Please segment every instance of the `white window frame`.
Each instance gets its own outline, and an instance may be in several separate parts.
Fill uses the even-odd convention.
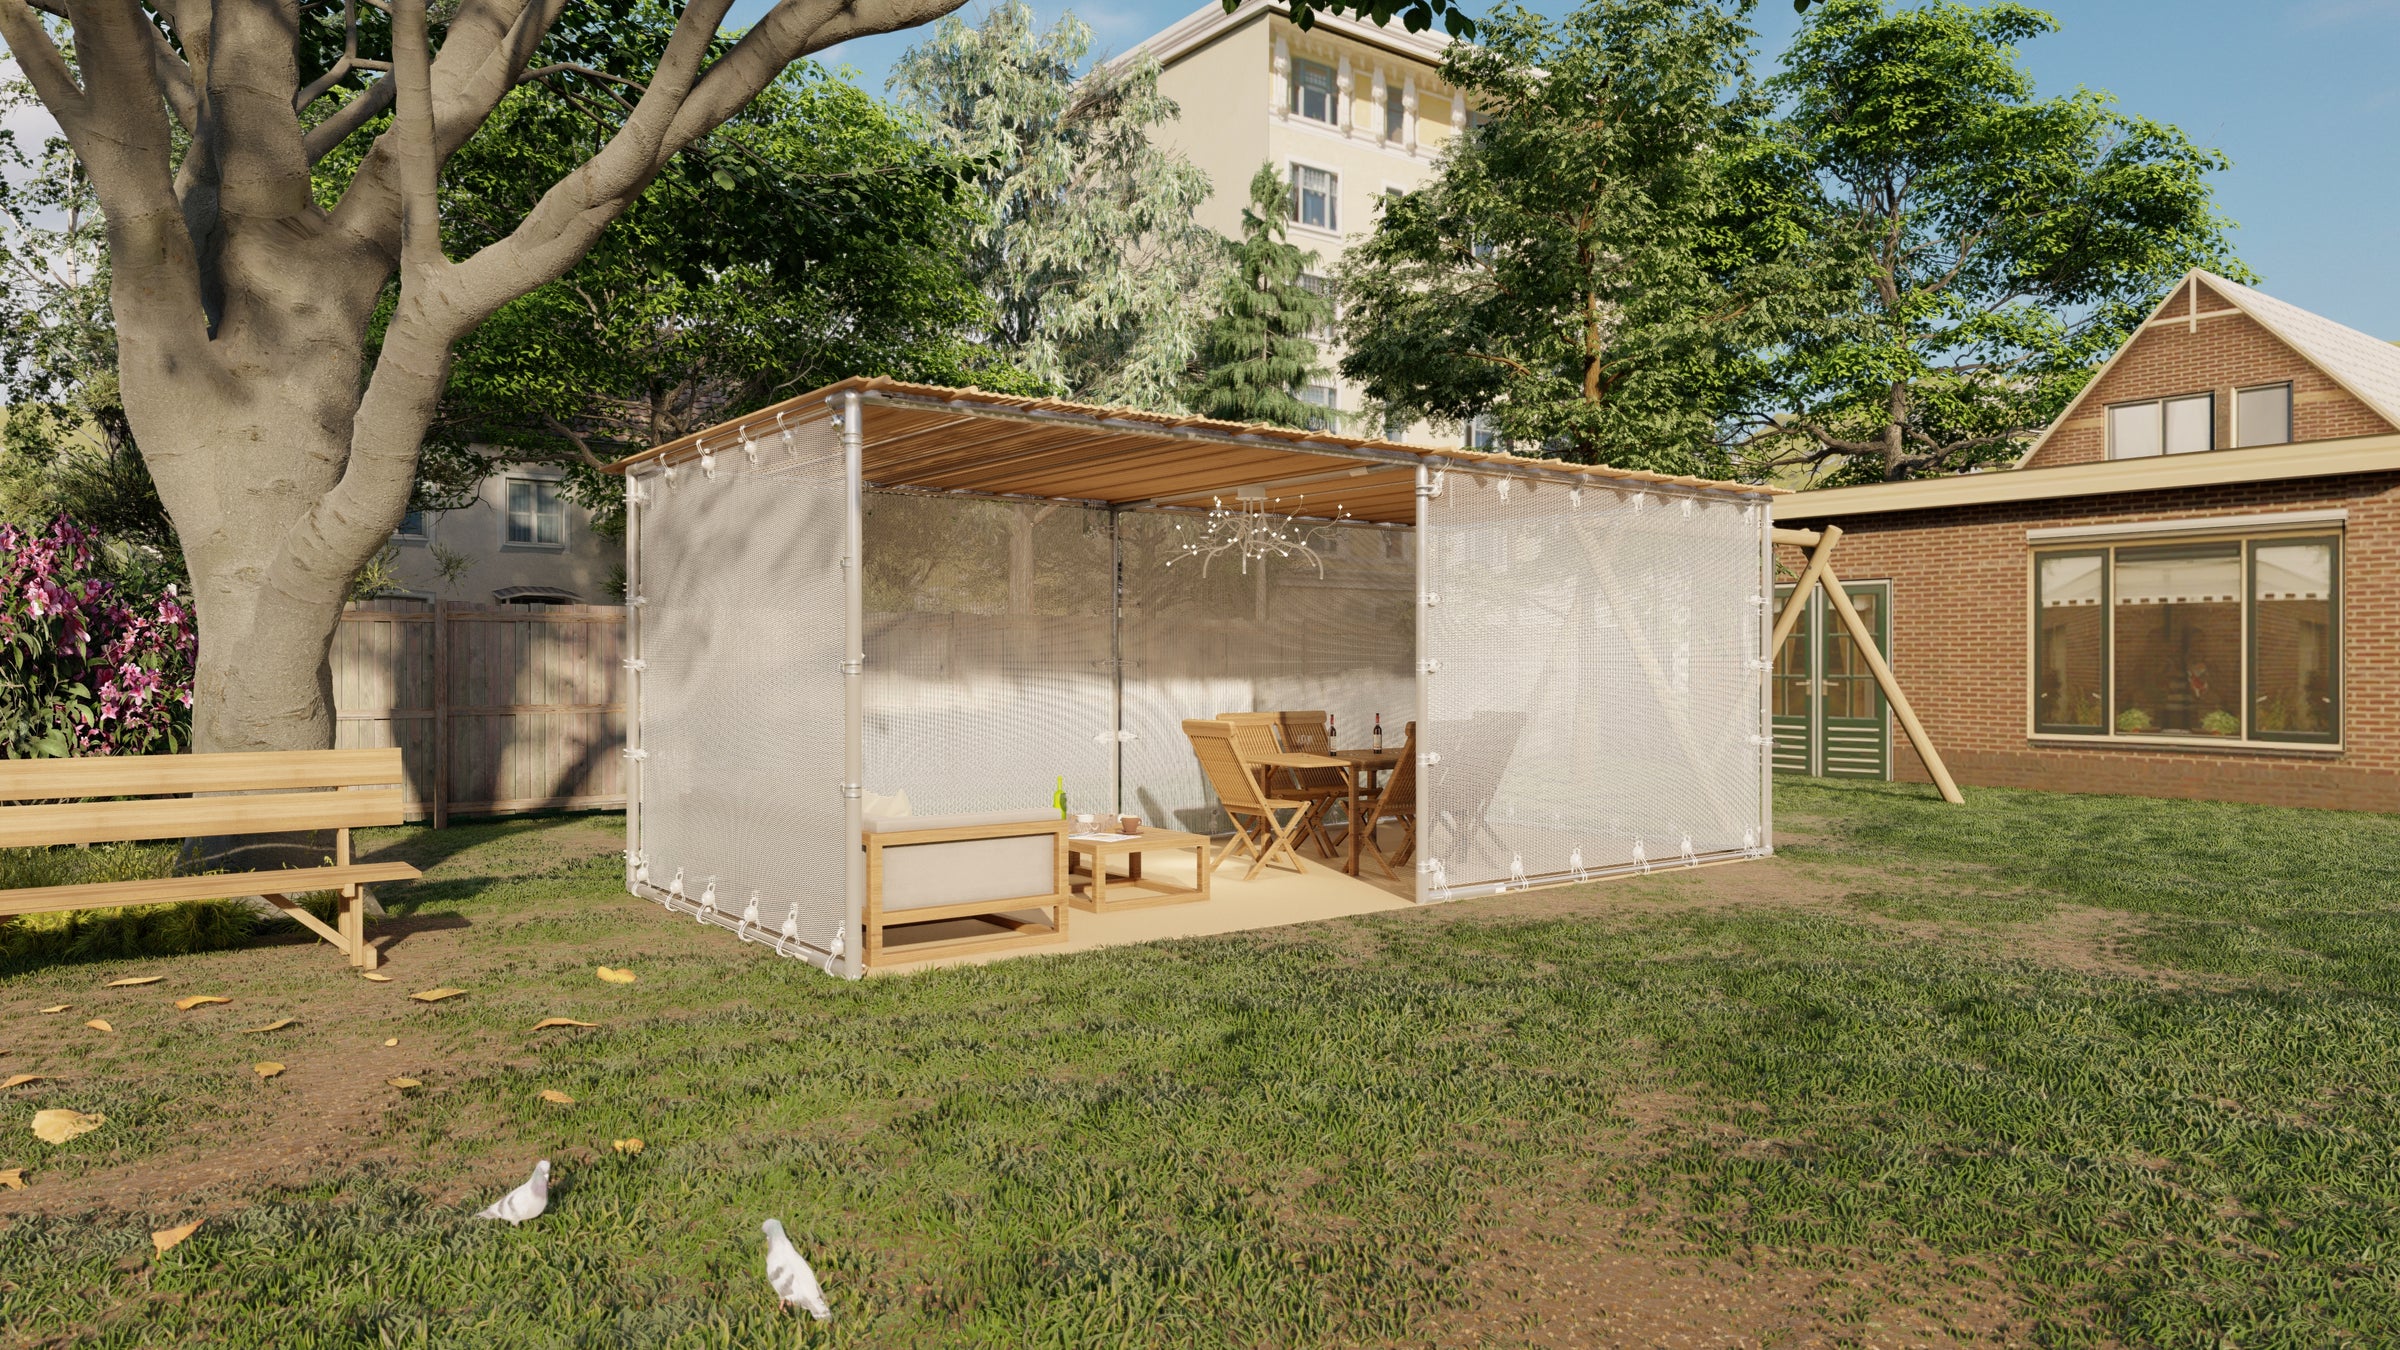
[[[2119,412],[2148,407],[2157,409],[2160,425],[2160,447],[2157,457],[2214,451],[2219,448],[2215,439],[2215,391],[2211,390],[2143,399],[2126,400],[2105,405],[2103,412],[2104,457],[2109,460],[2154,457],[2148,455],[2126,456],[2120,453],[2116,429],[2116,417]],[[2172,448],[2168,439],[2168,406],[2190,402],[2207,402],[2209,443],[2199,450],[2178,451]]]
[[[1325,165],[1294,159],[1287,162],[1287,178],[1292,190],[1292,215],[1290,221],[1294,228],[1338,238],[1341,234],[1339,200],[1341,188],[1341,175],[1338,170]],[[1309,224],[1304,217],[1304,194],[1300,179],[1303,171],[1323,174],[1330,182],[1323,195],[1326,206],[1326,225]]]
[[[1287,108],[1292,118],[1336,128],[1341,126],[1341,96],[1338,72],[1333,64],[1295,56],[1290,63],[1288,78]],[[1323,90],[1326,114],[1317,118],[1306,111],[1307,103],[1303,95],[1303,70],[1322,70],[1325,82]],[[1319,92],[1309,87],[1309,93]]]
[[[395,542],[413,544],[426,544],[431,542],[433,535],[433,511],[409,511],[404,513],[401,523],[393,531],[392,538]],[[406,528],[410,516],[418,517],[420,529],[412,533]]]
[[[2288,380],[2234,387],[2229,414],[2231,429],[2231,448],[2256,448],[2294,443],[2293,381]],[[2243,442],[2240,415],[2242,395],[2279,388],[2284,391],[2284,436],[2282,440],[2263,442],[2247,445]]]
[[[527,475],[511,475],[504,479],[502,497],[502,549],[509,550],[560,552],[568,546],[567,501],[559,490],[562,484],[559,478]],[[514,537],[516,514],[513,501],[515,489],[521,484],[535,489],[533,540],[519,540]],[[548,489],[556,509],[559,536],[556,541],[543,541],[538,538],[540,517],[539,492]]]
[[[1406,107],[1405,85],[1395,81],[1386,83],[1381,131],[1383,140],[1388,144],[1406,144],[1409,112]]]

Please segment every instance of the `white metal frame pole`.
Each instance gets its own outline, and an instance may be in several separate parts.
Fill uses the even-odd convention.
[[[861,402],[856,390],[844,394],[841,412],[844,487],[846,496],[844,660],[842,664],[844,695],[844,776],[841,789],[845,804],[846,903],[842,932],[846,941],[836,974],[855,980],[863,975],[864,936],[862,930],[866,875],[863,834],[863,431]]]
[[[1757,504],[1761,523],[1759,534],[1760,561],[1758,623],[1760,650],[1758,657],[1760,711],[1758,729],[1760,788],[1760,830],[1757,855],[1764,857],[1774,852],[1773,768],[1774,756],[1773,702],[1778,645],[1773,638],[1779,619],[1774,602],[1776,562],[1776,547],[1771,496]]]
[[[643,487],[637,474],[628,471],[625,479],[626,499],[625,559],[626,563],[624,652],[626,689],[626,718],[623,771],[626,791],[626,832],[625,889],[639,895],[636,879],[641,843],[640,821],[644,778],[641,759],[642,675],[640,664],[642,603],[640,555],[641,511]]]

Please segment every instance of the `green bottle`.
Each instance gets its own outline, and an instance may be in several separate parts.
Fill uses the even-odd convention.
[[[1067,806],[1067,800],[1063,784],[1063,774],[1057,778],[1052,801],[1053,806],[1057,809],[1061,818],[1065,819],[1068,815]]]

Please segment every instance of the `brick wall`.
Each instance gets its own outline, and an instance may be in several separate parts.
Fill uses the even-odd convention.
[[[2233,390],[2289,380],[2293,386],[2292,437],[2298,442],[2387,433],[2395,428],[2247,315],[2235,312],[2206,317],[2213,311],[2229,311],[2233,307],[2212,289],[2195,280],[2177,293],[2161,313],[2161,322],[2137,332],[2118,360],[2086,394],[2025,467],[2042,467],[2099,461],[2105,457],[2105,409],[2109,404],[2205,392],[2215,393],[2216,446],[2233,446]],[[2200,286],[2198,322],[2178,321],[2189,312],[2191,286]]]
[[[2400,472],[1878,515],[1845,520],[1834,569],[1845,580],[1889,580],[1893,587],[1891,663],[1956,779],[1967,784],[2211,799],[2400,812]],[[2343,747],[2339,750],[2170,747],[2156,744],[2061,745],[2028,737],[2031,528],[2098,525],[2332,507],[2347,508],[2342,575]],[[1923,766],[1894,726],[1894,776],[1924,781]],[[1777,503],[1778,524],[1806,525],[1805,495]],[[1795,573],[1805,560],[1787,547],[1781,561]]]

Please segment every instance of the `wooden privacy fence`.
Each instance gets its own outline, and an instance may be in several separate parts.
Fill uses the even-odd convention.
[[[450,814],[497,814],[545,809],[605,809],[625,806],[623,657],[624,611],[616,606],[499,607],[442,602],[374,601],[351,606],[341,618],[331,654],[338,748],[400,747],[407,771],[406,812],[442,826]]]

